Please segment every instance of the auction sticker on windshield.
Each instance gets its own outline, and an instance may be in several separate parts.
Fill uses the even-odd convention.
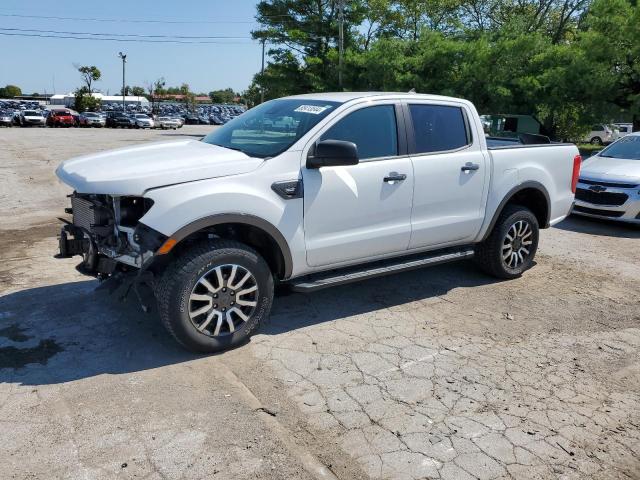
[[[330,108],[329,106],[325,106],[305,105],[301,105],[294,110],[295,112],[306,113],[314,114],[316,115],[321,113]]]

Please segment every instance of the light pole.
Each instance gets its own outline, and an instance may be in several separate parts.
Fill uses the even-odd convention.
[[[122,59],[122,69],[123,67],[122,74],[123,81],[122,92],[122,101],[123,113],[126,113],[125,100],[126,89],[125,85],[125,69],[126,59],[127,55],[122,53],[123,52],[119,52],[118,56]]]
[[[261,76],[261,103],[264,103],[264,79],[265,57],[265,48],[266,38],[262,38],[262,55]]]
[[[338,0],[338,6],[339,36],[339,58],[338,77],[338,81],[340,90],[343,90],[343,67],[344,45],[344,0]]]

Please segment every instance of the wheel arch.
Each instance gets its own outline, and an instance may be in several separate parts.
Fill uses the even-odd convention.
[[[290,277],[293,269],[293,263],[290,248],[283,234],[271,223],[259,217],[249,214],[234,213],[230,214],[220,214],[204,217],[194,221],[182,227],[170,237],[176,241],[176,249],[184,245],[186,241],[204,235],[212,233],[216,234],[223,238],[235,239],[252,247],[266,260],[273,273],[281,279],[286,279]]]
[[[512,204],[522,205],[530,209],[537,218],[540,228],[544,229],[550,227],[550,221],[551,205],[549,193],[543,184],[535,181],[528,181],[514,187],[505,195],[495,211],[491,221],[482,238],[483,242],[492,232],[498,219],[506,206]]]

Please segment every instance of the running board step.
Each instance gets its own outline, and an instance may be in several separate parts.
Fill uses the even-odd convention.
[[[473,257],[474,253],[473,247],[455,250],[449,249],[445,251],[431,252],[425,254],[413,255],[409,257],[396,258],[339,270],[314,274],[289,282],[294,292],[309,292],[340,285],[363,280],[430,266],[432,266]]]

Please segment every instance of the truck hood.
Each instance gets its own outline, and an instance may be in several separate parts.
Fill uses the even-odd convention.
[[[199,180],[247,173],[259,167],[264,160],[250,157],[241,152],[193,140],[159,142],[117,149],[70,159],[62,163],[56,170],[56,175],[65,183],[80,193],[88,193],[118,195],[143,195],[145,191],[153,188]]]
[[[580,177],[593,180],[618,180],[622,182],[636,181],[640,181],[640,160],[631,160],[593,156],[586,160],[581,166]]]

